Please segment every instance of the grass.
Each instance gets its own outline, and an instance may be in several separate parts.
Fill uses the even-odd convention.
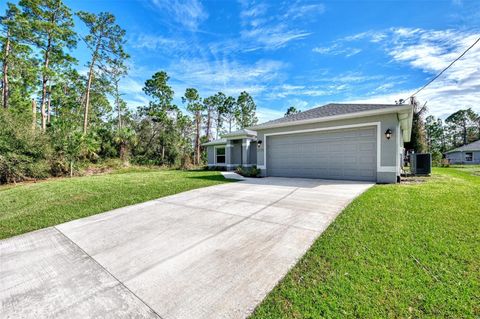
[[[480,166],[435,168],[433,177],[424,183],[385,185],[377,185],[352,202],[337,219],[317,240],[307,253],[257,308],[251,318],[472,318],[480,318],[480,176],[474,175],[480,171]]]
[[[193,189],[227,182],[219,172],[205,171],[189,171],[136,168],[134,169],[124,169],[110,174],[84,177],[54,179],[36,183],[28,183],[13,185],[0,186],[0,239],[5,238],[35,230],[114,209]]]

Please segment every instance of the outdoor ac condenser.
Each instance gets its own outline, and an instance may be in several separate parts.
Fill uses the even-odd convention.
[[[430,153],[414,153],[410,155],[410,161],[411,173],[414,175],[429,175],[431,174],[432,164],[432,157]]]

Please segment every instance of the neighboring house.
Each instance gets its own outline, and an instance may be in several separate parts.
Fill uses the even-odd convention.
[[[410,141],[413,111],[413,107],[408,105],[360,104],[330,104],[274,120],[242,130],[224,135],[221,139],[202,144],[207,147],[209,166],[221,166],[231,170],[240,165],[245,166],[255,165],[260,168],[263,176],[297,177],[372,181],[380,183],[396,183],[400,175],[403,152],[403,143]]]
[[[451,164],[480,164],[480,140],[471,143],[452,150],[445,153],[446,158],[448,159]]]

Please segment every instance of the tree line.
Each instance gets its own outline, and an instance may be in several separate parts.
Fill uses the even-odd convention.
[[[182,98],[183,107],[174,104],[174,91],[168,82],[169,78],[166,72],[159,71],[146,81],[143,90],[149,99],[148,105],[139,106],[134,109],[128,108],[120,87],[121,80],[128,75],[129,54],[125,50],[126,32],[117,22],[113,14],[106,12],[96,14],[84,11],[74,12],[60,0],[20,0],[18,4],[8,3],[4,15],[0,17],[0,60],[1,66],[0,89],[0,183],[14,182],[32,178],[41,178],[52,176],[72,175],[84,165],[110,159],[120,158],[125,163],[187,167],[191,164],[202,165],[205,156],[200,143],[219,137],[222,133],[249,126],[257,123],[255,102],[250,94],[242,91],[236,99],[221,92],[205,98],[194,88],[187,88]],[[83,67],[73,55],[80,44],[88,49],[88,61]],[[86,33],[80,34],[76,32],[75,21],[79,21]]]
[[[427,115],[427,107],[426,103],[422,105],[415,99],[413,100],[414,110],[414,115],[412,129],[412,141],[406,145],[407,150],[413,150],[418,153],[427,152],[432,153],[433,161],[438,162],[442,159],[444,153],[455,148],[468,144],[480,139],[480,115],[470,108],[461,109],[449,115],[443,120],[433,115]]]

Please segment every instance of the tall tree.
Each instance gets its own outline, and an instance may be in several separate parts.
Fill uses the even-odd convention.
[[[226,97],[221,91],[213,95],[204,99],[204,103],[206,111],[206,118],[205,129],[207,141],[212,141],[212,129],[215,121],[216,124],[217,138],[220,130],[221,130],[223,112],[222,114],[222,107],[225,101]]]
[[[122,126],[122,113],[126,106],[126,103],[122,100],[121,95],[119,84],[122,79],[127,73],[127,68],[124,62],[123,58],[127,58],[129,56],[125,55],[124,57],[120,57],[121,59],[117,58],[112,61],[112,66],[110,72],[111,79],[113,83],[113,95],[115,106],[117,113],[117,130],[121,132]]]
[[[218,92],[215,96],[216,108],[215,112],[214,112],[216,116],[215,121],[216,139],[218,139],[223,130],[223,124],[226,111],[227,111],[225,106],[226,104],[227,98],[225,94],[221,92]]]
[[[472,136],[475,136],[474,132],[476,128],[476,123],[478,116],[471,108],[467,108],[469,109],[460,110],[452,114],[446,118],[445,122],[453,125],[457,128],[455,136],[460,136],[462,145],[468,144],[471,140],[469,139],[469,135],[471,135],[471,139],[476,138]]]
[[[187,104],[187,110],[193,115],[195,128],[194,157],[194,164],[199,166],[200,162],[201,154],[200,137],[201,131],[202,113],[205,109],[205,107],[201,100],[200,96],[197,90],[193,88],[187,88],[183,97],[182,96],[182,101]]]
[[[444,130],[442,120],[432,115],[426,117],[425,122],[425,129],[427,145],[428,150],[432,155],[434,160],[437,162],[442,158],[442,154],[446,151],[446,145],[445,141]]]
[[[109,72],[116,60],[124,60],[127,55],[124,51],[123,47],[125,42],[125,32],[121,27],[116,24],[116,19],[111,13],[103,12],[99,13],[98,15],[82,11],[76,13],[85,24],[89,30],[89,34],[84,37],[83,40],[91,51],[91,57],[88,66],[87,84],[85,90],[83,132],[86,133],[88,128],[92,83],[97,72],[105,74]]]
[[[1,96],[2,104],[3,108],[8,109],[9,85],[9,67],[11,63],[11,54],[14,38],[19,31],[17,25],[18,18],[20,10],[12,3],[7,3],[8,7],[4,16],[0,17],[3,31],[3,35],[0,39],[2,43],[1,59],[2,63],[2,75],[1,82],[2,92]]]
[[[7,3],[7,7],[5,15],[0,18],[0,24],[1,28],[0,35],[0,60],[2,65],[0,81],[1,87],[1,92],[0,99],[2,107],[6,109],[11,105],[16,107],[14,112],[29,113],[30,107],[32,90],[35,86],[37,79],[37,71],[35,67],[36,62],[32,57],[32,51],[30,47],[26,42],[29,26],[28,22],[21,13],[20,9],[12,3]]]
[[[143,107],[140,109],[140,113],[147,116],[148,125],[144,126],[145,130],[148,128],[152,131],[150,135],[150,143],[153,143],[155,139],[159,142],[162,164],[164,164],[167,145],[167,141],[171,140],[172,132],[171,127],[174,126],[172,113],[176,112],[177,108],[172,104],[174,92],[170,85],[168,84],[169,76],[165,71],[159,71],[154,74],[151,79],[146,80],[143,90],[153,101],[149,102],[148,106]]]
[[[426,148],[424,120],[424,116],[427,110],[426,103],[422,106],[419,101],[412,97],[410,101],[413,106],[413,117],[412,126],[411,141],[406,144],[406,149],[414,150],[415,152],[420,153],[425,152]]]
[[[168,85],[169,78],[168,74],[164,71],[159,71],[154,74],[151,79],[148,79],[145,83],[143,90],[145,93],[147,95],[153,99],[152,107],[167,110],[171,108],[174,92],[170,85]]]
[[[192,122],[188,115],[184,115],[179,109],[176,113],[175,124],[173,127],[174,131],[175,131],[173,137],[176,139],[174,144],[177,151],[178,156],[176,157],[179,159],[174,161],[179,163],[181,168],[187,168],[191,164],[191,160],[192,142],[191,138],[193,130],[192,126]]]
[[[254,125],[258,122],[256,115],[256,105],[251,95],[244,91],[239,95],[236,105],[237,110],[235,116],[236,114],[236,121],[240,129]]]
[[[46,110],[48,81],[53,74],[55,67],[67,63],[74,61],[74,59],[66,53],[66,49],[71,49],[76,46],[76,34],[73,30],[74,24],[71,11],[61,0],[21,0],[19,3],[23,10],[23,14],[28,21],[30,27],[28,31],[30,35],[29,40],[39,51],[42,57],[41,78],[41,99],[40,103],[41,123],[41,127],[43,131],[46,129]]]
[[[63,70],[65,71],[54,79],[49,96],[49,100],[51,103],[52,123],[58,123],[59,121],[68,122],[68,124],[72,129],[80,127],[81,116],[82,108],[81,109],[82,93],[84,90],[84,79],[75,69]]]
[[[117,116],[117,128],[115,134],[114,141],[118,144],[120,160],[124,163],[128,163],[129,157],[128,155],[130,146],[135,143],[135,133],[133,129],[126,125],[128,122],[124,117],[124,113],[126,109],[126,102],[122,99],[119,84],[121,80],[127,73],[127,68],[124,63],[123,59],[114,59],[110,73],[113,84],[113,95]],[[125,59],[126,57],[120,57]]]
[[[290,116],[288,115],[296,114],[302,112],[299,110],[297,110],[295,106],[290,106],[287,110],[285,114],[285,116]]]
[[[236,114],[237,110],[236,105],[236,101],[233,97],[229,96],[224,99],[224,100],[219,113],[222,114],[228,124],[228,132],[231,133],[232,131],[232,127],[235,122],[237,117]]]

